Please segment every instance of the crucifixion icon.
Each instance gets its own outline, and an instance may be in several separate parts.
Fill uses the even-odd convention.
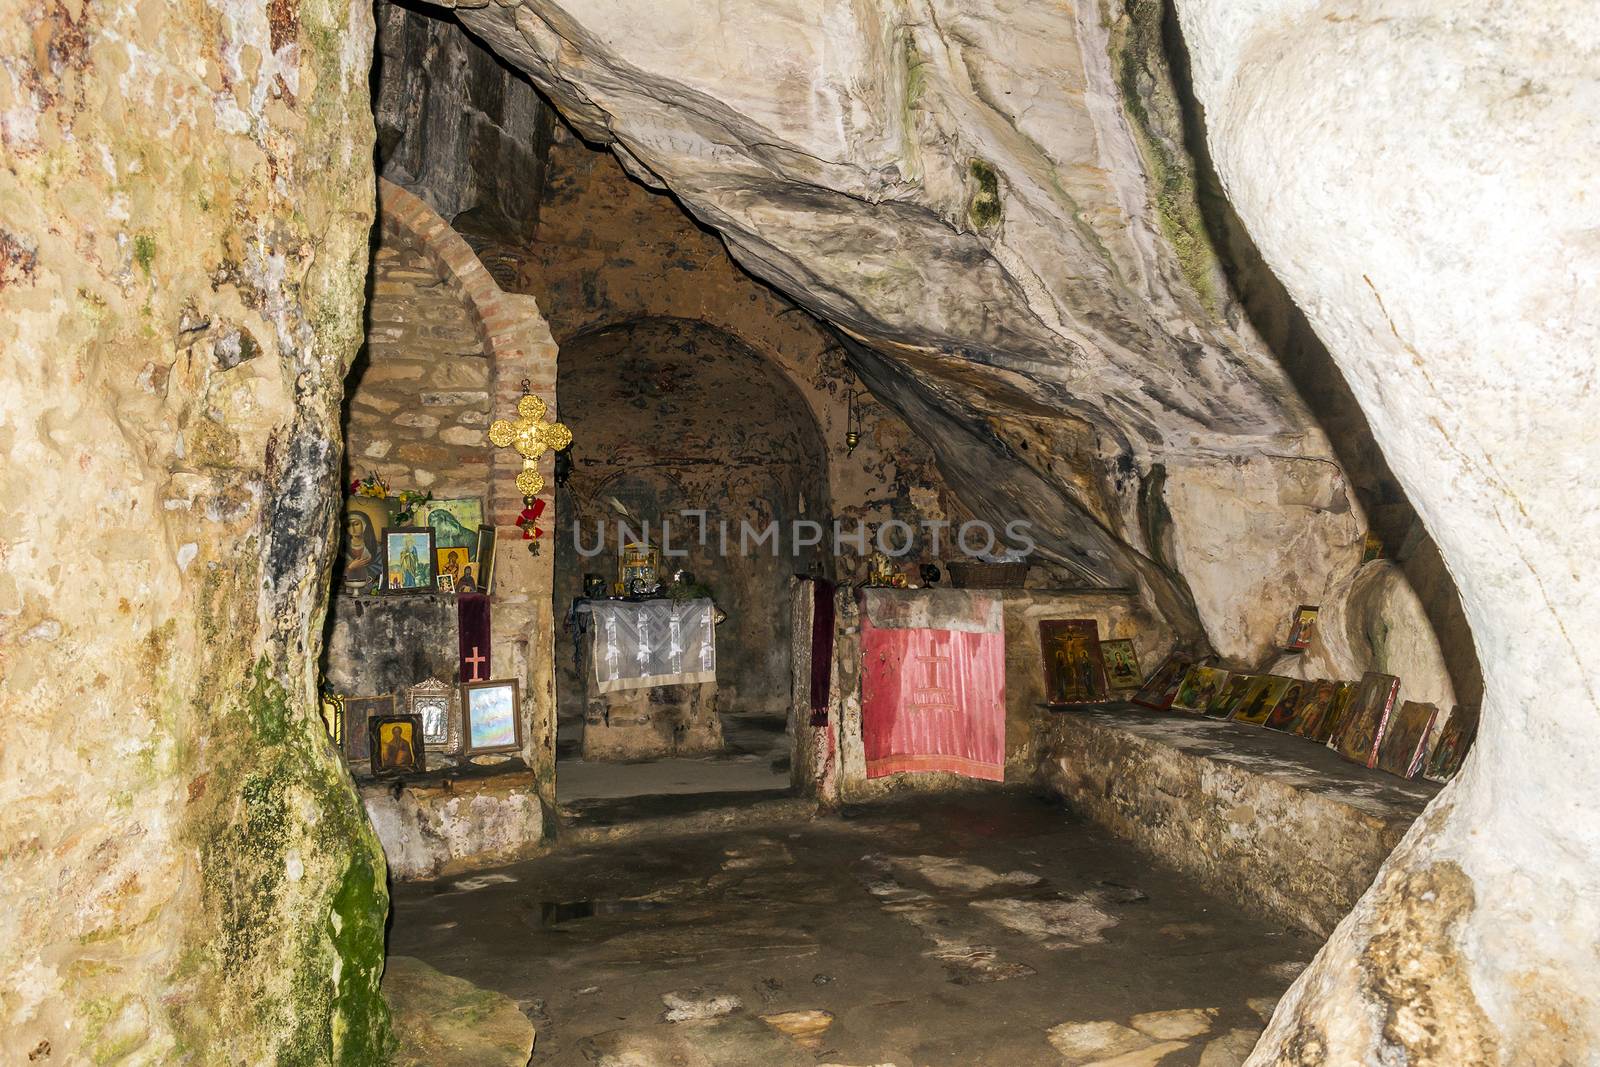
[[[517,405],[518,417],[515,421],[503,419],[493,421],[487,435],[496,447],[513,447],[524,459],[524,467],[515,480],[517,488],[526,497],[536,496],[544,488],[544,481],[537,469],[537,460],[547,449],[554,452],[566,448],[572,441],[572,433],[563,423],[543,421],[549,407],[543,399],[528,392],[529,382],[522,382],[524,392]]]

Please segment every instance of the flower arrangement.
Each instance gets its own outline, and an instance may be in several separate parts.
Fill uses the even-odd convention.
[[[397,503],[395,523],[402,526],[412,524],[417,509],[432,498],[431,492],[416,490],[402,490],[391,495],[387,482],[374,474],[363,479],[359,479],[352,482],[349,489],[350,495],[384,499],[394,499]]]

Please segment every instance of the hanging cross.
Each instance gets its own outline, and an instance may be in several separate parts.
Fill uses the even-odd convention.
[[[479,667],[488,660],[479,653],[479,646],[473,646],[471,656],[464,657],[463,661],[471,666],[472,677],[467,681],[472,682],[477,682],[483,680],[480,676]]]
[[[526,497],[536,496],[544,488],[544,481],[537,469],[537,460],[546,450],[561,451],[572,442],[572,433],[563,423],[543,421],[549,407],[543,399],[528,392],[529,384],[526,378],[522,384],[524,392],[517,406],[519,417],[514,421],[502,419],[495,421],[489,428],[488,437],[496,447],[513,447],[524,459],[524,467],[516,479],[517,488]]]

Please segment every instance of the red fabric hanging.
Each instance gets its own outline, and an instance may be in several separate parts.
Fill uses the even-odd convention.
[[[1003,781],[1005,725],[1003,634],[915,628],[877,628],[864,613],[862,619],[863,674],[862,681],[862,730],[869,779],[902,772],[948,772],[989,781]]]

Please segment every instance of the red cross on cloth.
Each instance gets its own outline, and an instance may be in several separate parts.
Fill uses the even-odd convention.
[[[459,680],[466,683],[489,680],[488,666],[491,656],[490,627],[490,596],[478,593],[462,593],[457,596],[458,616]]]

